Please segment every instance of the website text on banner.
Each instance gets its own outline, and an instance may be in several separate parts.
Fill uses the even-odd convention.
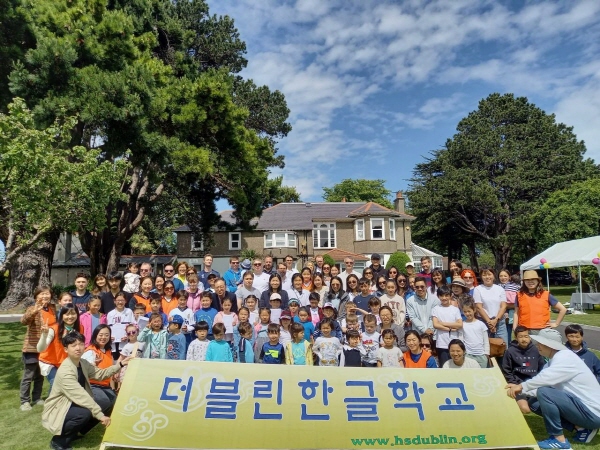
[[[106,446],[165,448],[249,449],[254,448],[380,448],[403,447],[423,449],[432,448],[475,448],[534,447],[536,443],[514,400],[507,397],[503,388],[506,384],[498,368],[453,370],[336,368],[309,366],[271,366],[256,364],[239,364],[137,359],[131,362],[104,440]]]

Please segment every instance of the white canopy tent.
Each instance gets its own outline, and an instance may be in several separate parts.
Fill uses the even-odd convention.
[[[593,265],[592,260],[599,257],[600,249],[600,236],[594,236],[592,237],[558,243],[538,254],[520,266],[521,271],[532,269],[539,269],[542,263],[541,260],[545,260],[549,264],[549,268],[554,268],[572,266],[577,266],[579,273],[579,287],[581,303],[583,307],[583,298],[581,280],[581,266],[589,265]],[[596,267],[600,274],[600,265],[596,265]]]

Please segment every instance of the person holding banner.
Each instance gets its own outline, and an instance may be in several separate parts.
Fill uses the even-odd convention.
[[[104,404],[93,396],[89,379],[104,380],[119,372],[122,367],[127,365],[130,358],[123,359],[119,364],[110,366],[104,369],[97,368],[82,358],[85,348],[85,337],[77,331],[71,331],[62,338],[62,344],[67,355],[57,372],[51,393],[45,403],[42,415],[42,425],[54,435],[50,443],[50,447],[55,450],[65,450],[71,448],[71,442],[78,437],[78,433],[85,434],[91,430],[98,422],[106,426],[110,425],[111,419],[106,415],[112,407],[111,403]]]
[[[549,439],[538,442],[539,449],[572,449],[564,434],[563,428],[574,432],[574,440],[581,443],[590,443],[600,428],[600,386],[592,372],[578,356],[563,345],[560,333],[556,329],[544,328],[536,335],[532,335],[531,339],[535,341],[540,355],[550,360],[544,369],[534,377],[519,384],[510,384],[506,386],[508,397],[515,398],[521,393],[537,397],[539,408],[531,409],[543,417]]]

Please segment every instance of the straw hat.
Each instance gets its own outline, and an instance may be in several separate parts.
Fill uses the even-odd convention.
[[[469,292],[470,290],[462,278],[458,277],[456,277],[452,279],[451,285],[453,285],[460,286],[463,290],[464,293]]]
[[[535,270],[525,270],[523,274],[522,280],[535,279],[540,280],[542,279]]]
[[[540,344],[558,351],[559,350],[564,350],[567,348],[562,342],[562,338],[560,332],[555,329],[547,328],[539,331],[538,335],[531,335],[530,338]]]

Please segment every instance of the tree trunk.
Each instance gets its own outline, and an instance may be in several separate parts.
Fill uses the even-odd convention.
[[[0,310],[4,310],[20,306],[28,306],[33,303],[33,293],[36,288],[41,285],[51,285],[51,266],[55,248],[59,238],[59,232],[47,233],[36,245],[18,255],[10,267],[9,288],[5,299],[0,304]]]
[[[496,273],[502,269],[507,267],[510,257],[511,251],[511,247],[504,245],[499,245],[501,246],[491,248],[495,258],[495,267]]]
[[[475,245],[474,241],[468,241],[464,243],[468,250],[470,262],[470,267],[476,272],[480,271],[479,270],[477,256]]]

